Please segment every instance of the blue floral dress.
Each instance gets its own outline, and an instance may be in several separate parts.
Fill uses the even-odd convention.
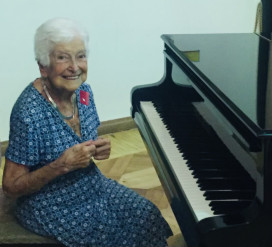
[[[113,180],[106,178],[93,163],[88,168],[80,169],[56,178],[36,193],[21,197],[17,201],[16,216],[21,224],[28,229],[38,234],[56,239],[66,246],[75,247],[100,246],[110,246],[114,247],[127,246],[134,246],[138,247],[145,246],[166,246],[166,239],[171,233],[169,226],[162,217],[159,210],[152,203],[136,193]],[[31,172],[55,160],[69,147],[87,140],[97,138],[97,128],[100,124],[93,98],[93,94],[89,85],[84,82],[76,91],[81,129],[81,138],[61,119],[57,112],[50,104],[34,87],[31,82],[19,97],[13,108],[10,121],[10,135],[9,144],[6,154],[6,158],[19,164],[27,165]],[[79,99],[82,91],[89,96],[89,103],[83,104]]]

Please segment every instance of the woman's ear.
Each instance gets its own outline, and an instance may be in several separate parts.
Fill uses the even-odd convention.
[[[45,78],[47,77],[47,66],[45,66],[41,64],[38,62],[38,64],[41,76]]]

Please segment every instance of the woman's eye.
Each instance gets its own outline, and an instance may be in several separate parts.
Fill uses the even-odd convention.
[[[78,54],[78,59],[85,59],[86,58],[86,54],[80,54],[79,56]]]
[[[62,60],[67,59],[67,56],[61,55],[60,54],[57,58],[57,59]]]
[[[56,62],[59,63],[64,63],[68,61],[69,61],[69,56],[68,56],[64,54],[57,54],[55,58],[56,58]]]

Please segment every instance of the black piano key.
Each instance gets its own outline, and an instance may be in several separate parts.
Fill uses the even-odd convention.
[[[205,198],[208,200],[213,200],[211,201],[220,200],[234,199],[239,200],[253,200],[255,196],[255,191],[253,190],[244,190],[241,189],[237,190],[214,190],[206,191],[204,194]]]
[[[251,204],[251,200],[217,200],[213,201],[209,204],[216,215],[217,214],[229,214],[237,212],[250,205]]]
[[[227,178],[237,178],[241,177],[241,174],[237,173],[237,171],[235,170],[225,168],[219,169],[220,168],[215,168],[213,169],[202,169],[194,170],[192,173],[195,178],[209,178],[213,177],[214,178],[218,177]]]
[[[188,160],[193,159],[197,160],[196,159],[200,160],[205,159],[219,158],[226,159],[230,158],[227,154],[223,153],[214,153],[202,151],[195,152],[197,151],[193,151],[191,152],[187,152],[182,154],[182,158],[183,157]]]
[[[201,190],[208,191],[206,190],[221,189],[229,189],[227,190],[233,189],[231,190],[244,189],[249,188],[250,189],[254,188],[255,184],[249,179],[233,178],[215,178],[211,177],[213,178],[198,178],[198,180],[197,182]]]
[[[230,161],[223,159],[205,158],[207,159],[196,159],[192,157],[191,159],[186,162],[189,168],[189,169],[193,170],[204,169],[212,169],[219,168],[226,169],[241,170],[241,169],[238,165],[237,167],[237,162]]]

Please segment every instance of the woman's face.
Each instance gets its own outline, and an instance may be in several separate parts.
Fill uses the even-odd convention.
[[[46,77],[51,87],[57,90],[64,90],[70,92],[75,91],[87,78],[87,62],[86,51],[84,43],[81,39],[75,37],[71,42],[65,43],[60,43],[55,46],[54,51],[50,55],[50,65],[45,67],[40,65],[40,70],[43,77]]]

